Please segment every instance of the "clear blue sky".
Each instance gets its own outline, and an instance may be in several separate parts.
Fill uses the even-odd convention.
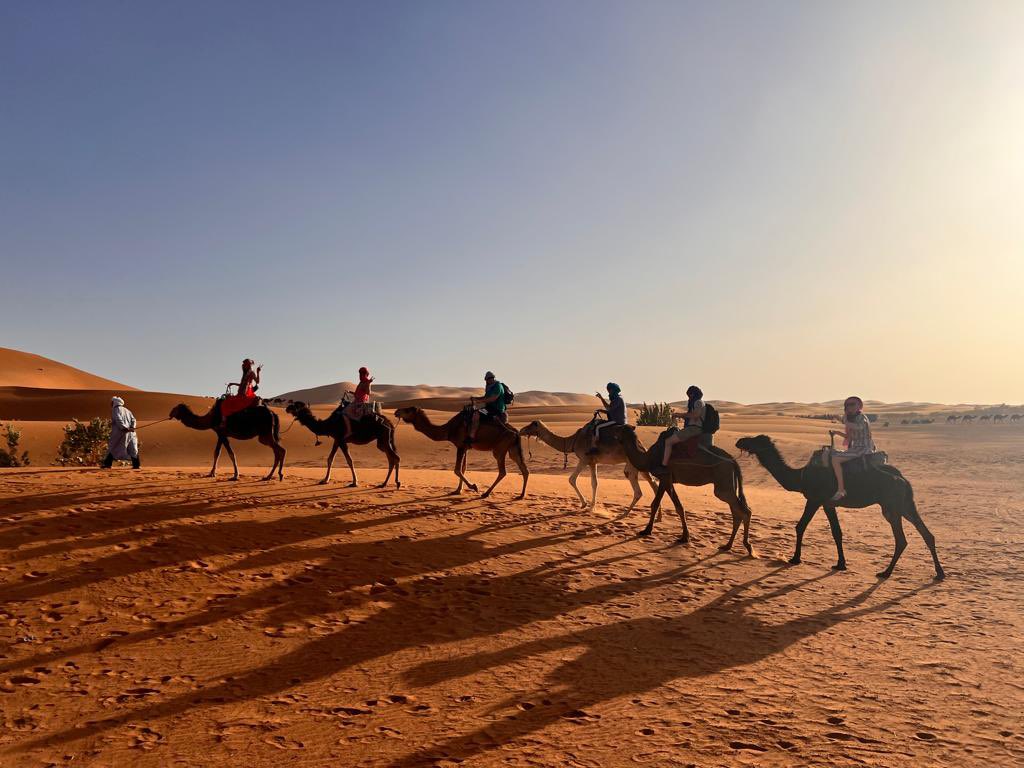
[[[243,355],[263,361],[267,394],[351,378],[363,363],[386,383],[476,384],[489,367],[514,388],[591,391],[613,378],[630,399],[676,399],[694,381],[712,398],[747,401],[832,399],[853,392],[881,400],[1024,401],[1024,215],[1024,4],[1017,2],[464,2],[9,2],[0,6],[0,240],[4,305],[1,345],[33,351],[142,388],[212,394],[235,376]]]

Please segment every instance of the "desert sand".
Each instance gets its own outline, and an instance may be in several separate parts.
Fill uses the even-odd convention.
[[[140,432],[143,470],[47,467],[66,420],[106,414],[110,393],[120,390],[143,424],[164,418],[180,395],[131,391],[101,378],[39,380],[0,372],[0,422],[17,418],[35,467],[0,471],[0,617],[3,621],[0,661],[0,766],[453,766],[689,766],[1017,766],[1024,764],[1022,610],[1024,425],[879,425],[875,439],[913,484],[921,513],[935,535],[948,577],[936,583],[926,547],[908,527],[909,547],[889,581],[874,578],[891,554],[891,533],[876,508],[840,512],[850,570],[834,573],[835,550],[823,516],[810,525],[801,566],[786,565],[803,499],[781,489],[751,457],[742,458],[756,558],[717,549],[729,534],[729,510],[705,488],[680,488],[693,540],[678,546],[679,520],[668,510],[649,539],[637,539],[647,507],[623,516],[630,489],[616,468],[602,468],[599,504],[593,511],[577,507],[560,455],[531,440],[529,497],[519,503],[515,469],[490,499],[451,496],[453,451],[400,425],[395,439],[402,459],[402,490],[377,490],[386,461],[371,445],[353,449],[362,486],[350,489],[343,461],[329,486],[318,485],[328,448],[280,410],[288,456],[284,482],[259,482],[271,451],[253,443],[237,445],[243,479],[206,478],[214,437],[167,421]],[[827,439],[828,424],[795,416],[821,409],[817,404],[725,407],[717,443],[730,450],[739,435],[769,433],[794,465]],[[511,411],[514,425],[540,418],[563,434],[587,420],[594,405],[522,404]],[[415,393],[439,420],[456,407],[444,392]],[[493,459],[477,453],[469,462],[473,479],[493,479]],[[899,405],[891,413],[942,408]]]

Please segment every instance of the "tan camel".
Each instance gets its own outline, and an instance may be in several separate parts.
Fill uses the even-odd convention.
[[[523,477],[522,489],[517,499],[525,498],[529,472],[522,451],[520,432],[493,420],[483,420],[471,445],[467,446],[469,426],[465,412],[458,413],[444,425],[433,424],[422,408],[408,406],[396,409],[395,417],[401,421],[409,424],[432,440],[440,442],[447,441],[452,443],[457,451],[454,471],[459,480],[459,484],[452,494],[460,494],[464,485],[475,492],[479,489],[465,477],[468,449],[491,451],[498,465],[498,477],[483,494],[487,498],[506,475],[506,456],[510,454],[520,470]]]
[[[680,542],[689,541],[685,512],[674,488],[675,483],[693,486],[713,484],[715,496],[729,505],[732,515],[732,531],[728,542],[719,548],[725,551],[732,548],[739,526],[743,525],[743,545],[752,557],[753,551],[749,539],[749,527],[751,512],[744,495],[741,469],[735,459],[725,451],[716,447],[709,448],[716,455],[692,459],[687,459],[682,445],[676,446],[667,469],[659,463],[662,456],[664,438],[660,438],[651,449],[645,451],[641,446],[634,426],[625,426],[619,432],[619,438],[630,464],[640,471],[647,471],[658,479],[659,484],[651,509],[650,521],[639,536],[649,536],[652,530],[662,497],[667,493],[672,501],[680,518],[683,530]]]
[[[642,497],[642,491],[637,477],[642,474],[651,487],[652,491],[657,492],[657,487],[647,472],[641,472],[629,463],[622,446],[618,440],[608,443],[600,441],[596,453],[590,453],[591,439],[590,423],[578,429],[572,436],[561,436],[554,433],[541,421],[535,420],[519,431],[523,437],[536,437],[557,451],[566,455],[574,454],[579,462],[569,478],[569,483],[577,494],[582,508],[594,509],[596,502],[598,482],[596,467],[600,464],[616,465],[625,464],[624,472],[632,487],[634,496],[626,511],[631,511]],[[589,505],[576,483],[577,478],[586,467],[590,470],[592,495]]]

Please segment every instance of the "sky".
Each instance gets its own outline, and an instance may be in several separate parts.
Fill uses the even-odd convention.
[[[265,395],[352,378],[365,363],[382,383],[473,385],[491,368],[515,390],[594,391],[613,379],[629,401],[676,399],[694,382],[714,401],[819,401],[853,394],[886,401],[1024,402],[1024,8],[1021,2],[685,2],[576,0],[497,2],[56,2],[0,3],[0,345],[31,351],[143,389],[213,395],[237,377],[241,357],[263,362]]]

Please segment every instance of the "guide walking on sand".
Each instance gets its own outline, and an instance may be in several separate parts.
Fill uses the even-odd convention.
[[[104,469],[109,469],[115,460],[131,461],[133,469],[139,469],[140,465],[137,434],[136,429],[136,419],[133,413],[125,407],[124,400],[116,395],[111,402],[111,430],[108,447],[108,453],[101,465]]]

